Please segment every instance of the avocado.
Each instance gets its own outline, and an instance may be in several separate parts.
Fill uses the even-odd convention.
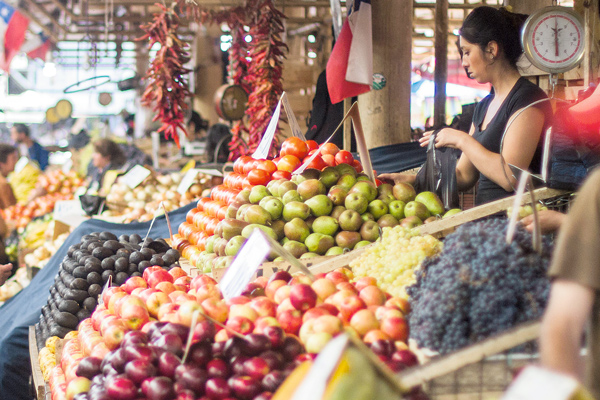
[[[104,231],[99,234],[99,238],[103,240],[116,240],[118,239],[117,236],[110,232]]]
[[[145,247],[139,251],[143,255],[144,259],[150,261],[150,260],[155,253],[155,251],[146,247]]]
[[[81,255],[83,252],[83,250],[79,249],[74,251],[71,257],[73,260],[77,260]]]
[[[134,263],[130,263],[127,271],[126,272],[130,275],[135,272],[138,272],[138,268],[137,264]]]
[[[151,264],[149,261],[145,260],[138,263],[138,272],[139,272],[143,273],[145,269],[151,266]]]
[[[79,303],[88,297],[88,292],[85,290],[71,289],[69,289],[65,291],[65,296],[64,294],[63,298],[69,300],[73,300]]]
[[[87,274],[84,267],[80,266],[81,267],[77,267],[73,272],[73,277],[76,278],[84,278],[84,280],[87,276]]]
[[[84,269],[87,274],[88,275],[92,273],[96,273],[101,274],[103,270],[99,261],[96,265],[96,263],[89,263],[89,262],[85,264]]]
[[[102,286],[99,284],[93,284],[88,288],[88,292],[89,296],[96,298],[98,296],[102,293]]]
[[[97,272],[92,272],[88,274],[86,280],[89,285],[98,284],[102,283],[102,276]]]
[[[69,284],[69,288],[74,289],[85,290],[86,292],[89,286],[89,285],[86,279],[78,278],[76,278]]]
[[[68,257],[72,257],[74,252],[80,248],[80,244],[74,244],[69,247],[67,251],[67,255]]]
[[[161,256],[157,255],[154,255],[150,260],[151,265],[164,266],[165,264]]]
[[[129,275],[125,272],[118,272],[115,277],[114,280],[115,283],[120,286],[121,285],[129,278]]]
[[[87,310],[92,311],[96,308],[97,302],[96,298],[94,297],[87,297],[83,302],[83,308]]]
[[[135,272],[134,272],[130,275],[131,277],[136,276],[142,277],[143,276],[142,273],[141,273],[137,271]]]
[[[118,252],[114,253],[119,257],[126,257],[128,261],[130,255],[132,252],[132,251],[125,248],[122,248],[116,251]]]
[[[98,237],[97,235],[89,234],[82,236],[81,240],[80,242],[82,243],[86,241],[97,239]]]
[[[170,247],[165,243],[164,243],[157,241],[151,241],[153,242],[147,244],[147,247],[154,250],[158,253],[163,253],[167,251]]]
[[[119,242],[127,242],[131,241],[128,239],[130,239],[129,235],[125,234],[123,234],[119,236],[118,239]]]
[[[78,265],[76,261],[72,260],[68,260],[63,263],[64,270],[69,273],[72,274],[74,270]]]
[[[87,309],[83,308],[76,313],[76,318],[80,320],[81,321],[91,316],[92,311],[91,311]]]
[[[116,274],[114,271],[110,270],[105,270],[102,274],[102,279],[103,283],[106,283],[108,281],[108,277],[111,276],[112,276],[114,282],[114,280]]]
[[[135,251],[130,254],[129,261],[130,263],[139,264],[142,260],[143,262],[144,258],[143,254],[139,251]]]
[[[129,262],[128,258],[122,257],[115,262],[114,270],[117,272],[124,272],[128,270],[129,266]]]
[[[67,312],[73,314],[75,314],[80,308],[79,303],[73,300],[61,300],[59,304],[58,305],[58,310],[63,312]]]
[[[168,249],[165,254],[168,254],[174,257],[176,262],[177,261],[180,259],[180,255],[179,251],[178,251],[174,249]]]
[[[102,260],[101,265],[103,270],[112,270],[114,269],[115,261],[116,260],[111,257],[109,258],[104,258],[106,259]]]
[[[103,247],[103,243],[100,241],[95,241],[93,242],[92,242],[86,247],[88,251],[94,252],[92,251],[97,248]]]
[[[52,336],[57,336],[62,339],[63,338],[64,338],[66,334],[73,330],[73,329],[66,328],[59,325],[55,322],[53,323],[55,324],[51,324],[49,330],[49,335]],[[76,318],[75,316],[72,317]]]
[[[111,250],[107,248],[103,247],[98,247],[93,250],[92,255],[93,256],[101,260],[102,260],[114,254],[115,253]]]
[[[133,244],[138,244],[142,242],[142,239],[140,235],[138,234],[133,234],[129,236],[129,240],[128,241]]]

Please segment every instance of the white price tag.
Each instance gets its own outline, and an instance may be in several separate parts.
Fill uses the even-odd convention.
[[[151,173],[151,171],[144,167],[140,165],[135,165],[132,169],[122,176],[121,181],[125,183],[130,189],[133,189],[141,184]]]
[[[71,170],[73,166],[73,162],[71,158],[70,158],[65,161],[66,162],[62,165],[62,169],[61,167],[63,173],[67,173]]]
[[[65,216],[86,215],[82,208],[79,200],[58,200],[55,204],[53,215],[55,219],[59,220],[64,218]]]
[[[226,300],[240,295],[245,287],[251,280],[258,268],[267,257],[271,250],[270,242],[266,239],[266,235],[259,229],[255,229],[238,253],[232,263],[228,268],[219,284],[219,287],[223,295]]]
[[[208,175],[220,177],[223,177],[223,172],[216,169],[206,169],[198,168],[200,169],[196,169],[201,173]]]
[[[177,192],[182,195],[184,195],[190,187],[191,187],[199,172],[199,170],[197,169],[191,169],[186,172],[177,189]]]
[[[529,400],[533,399],[556,400],[569,400],[578,390],[582,390],[576,380],[568,376],[544,369],[537,366],[528,366],[522,371],[514,382],[509,387],[503,396],[501,400]]]
[[[281,98],[288,120],[290,127],[293,136],[297,137],[304,141],[306,141],[305,137],[301,130],[294,113],[291,107],[287,94],[283,91]]]
[[[308,373],[305,377],[292,396],[292,400],[319,399],[323,397],[329,380],[331,375],[335,370],[350,340],[346,334],[340,334],[329,342],[318,355]]]
[[[252,158],[257,159],[267,159],[277,127],[279,119],[281,108],[282,99],[280,98],[276,108],[258,147],[252,155]]]

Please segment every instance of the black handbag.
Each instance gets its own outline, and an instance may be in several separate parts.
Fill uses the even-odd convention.
[[[79,197],[80,202],[83,210],[89,216],[93,216],[98,214],[102,212],[104,207],[106,198],[101,196],[84,194]]]
[[[435,148],[435,138],[437,134],[441,129],[436,129],[431,136],[427,150],[427,159],[417,174],[414,186],[417,193],[424,191],[428,191],[436,193],[447,210],[459,207],[459,200],[456,176],[456,164],[460,151],[449,147]]]

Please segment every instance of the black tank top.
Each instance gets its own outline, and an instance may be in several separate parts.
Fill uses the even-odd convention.
[[[521,77],[515,84],[495,115],[482,132],[481,127],[490,103],[494,97],[493,91],[477,105],[473,116],[474,132],[473,137],[488,150],[495,153],[500,153],[500,146],[506,125],[512,115],[522,108],[536,101],[547,97],[543,90],[526,79]],[[513,192],[507,191],[485,176],[480,174],[475,204],[479,205],[510,196]],[[544,130],[528,170],[539,174],[541,163],[541,146]],[[534,107],[541,109],[545,115],[545,121],[549,121],[551,110],[549,102],[542,102]]]

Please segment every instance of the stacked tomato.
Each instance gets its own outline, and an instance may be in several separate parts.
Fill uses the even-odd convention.
[[[23,228],[34,218],[47,214],[53,210],[56,202],[60,200],[69,200],[73,198],[73,194],[63,194],[58,192],[45,195],[37,198],[25,205],[21,204],[17,204],[0,211],[0,216],[6,221],[10,221],[10,225],[19,228]]]
[[[310,158],[316,152],[320,152],[306,167],[321,170],[329,166],[333,166],[343,163],[352,165],[359,172],[363,171],[359,161],[354,159],[351,153],[340,149],[334,143],[326,143],[320,146],[313,140],[304,141],[296,137],[290,137],[283,142],[278,156],[272,160],[264,159],[255,159],[249,156],[243,156],[234,161],[233,172],[226,175],[222,184],[213,188],[210,198],[203,198],[197,202],[197,208],[190,210],[184,223],[180,225],[173,246],[179,250],[183,257],[188,259],[194,266],[201,253],[205,250],[206,242],[214,233],[218,223],[226,218],[228,206],[233,202],[240,191],[258,185],[266,185],[272,180],[291,179],[292,173]]]

